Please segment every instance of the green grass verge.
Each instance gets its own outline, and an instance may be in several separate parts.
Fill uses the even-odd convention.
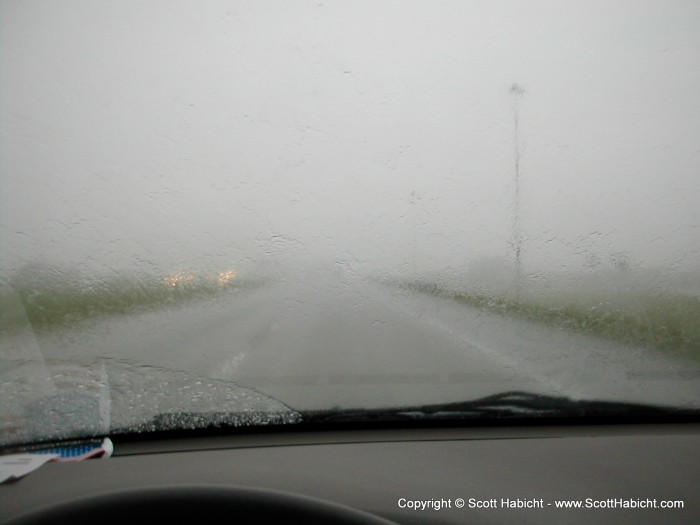
[[[448,298],[483,310],[559,327],[576,332],[587,333],[624,343],[700,358],[700,298],[659,291],[620,291],[579,293],[567,292],[542,294],[530,293],[517,297],[506,294],[491,295],[483,292],[459,292],[449,290],[435,283],[410,282],[400,284],[401,287]]]
[[[109,279],[87,281],[74,278],[52,279],[43,274],[33,279],[23,278],[17,282],[5,283],[0,287],[0,332],[6,333],[27,327],[27,323],[34,329],[41,330],[72,325],[98,316],[113,315],[126,315],[151,310],[177,307],[193,302],[216,298],[232,292],[255,288],[265,284],[260,280],[246,280],[238,278],[222,283],[216,278],[201,277],[179,282],[155,277],[139,278],[118,277]]]

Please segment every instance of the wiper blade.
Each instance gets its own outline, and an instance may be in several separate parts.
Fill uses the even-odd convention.
[[[565,396],[555,396],[517,391],[509,391],[468,401],[375,409],[351,409],[312,411],[302,413],[305,423],[333,422],[408,421],[433,420],[471,420],[550,418],[601,418],[696,417],[700,417],[700,411],[693,409],[601,400],[574,400]]]

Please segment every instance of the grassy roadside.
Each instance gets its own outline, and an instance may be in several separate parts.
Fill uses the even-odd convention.
[[[150,310],[178,307],[193,302],[216,298],[233,292],[260,287],[264,284],[261,280],[244,279],[238,278],[222,281],[220,277],[213,277],[159,278],[153,277],[131,278],[123,276],[100,280],[82,280],[77,278],[51,279],[44,274],[32,279],[23,279],[0,285],[0,332],[10,332],[27,327],[28,322],[32,329],[41,330],[68,326],[99,316],[132,314]]]
[[[483,292],[452,291],[436,283],[424,282],[398,282],[400,287],[432,295],[448,298],[483,310],[559,327],[576,332],[586,333],[625,343],[700,359],[700,298],[691,296],[651,291],[600,291],[584,293],[563,292],[546,294],[533,292],[516,297],[505,293],[491,295]]]

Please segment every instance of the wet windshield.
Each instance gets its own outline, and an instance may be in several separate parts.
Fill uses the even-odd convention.
[[[354,416],[355,411],[412,407],[402,413],[434,417],[440,404],[473,401],[505,393],[508,406],[545,395],[550,408],[559,400],[592,400],[700,409],[700,74],[700,7],[689,2],[430,1],[60,1],[6,0],[0,6],[0,297],[0,439],[3,444],[99,434],[224,425],[296,424],[311,414]],[[490,416],[478,402],[467,411],[475,417]]]

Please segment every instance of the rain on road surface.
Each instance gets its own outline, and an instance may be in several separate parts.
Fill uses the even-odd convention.
[[[510,390],[518,390],[575,397],[677,404],[680,398],[700,407],[700,363],[676,359],[655,351],[625,346],[603,339],[486,312],[449,300],[397,289],[371,281],[313,277],[315,283],[287,281],[172,310],[98,320],[88,329],[37,335],[37,343],[45,359],[82,362],[124,360],[231,382],[270,396],[298,410],[338,407],[378,407],[466,400]]]

